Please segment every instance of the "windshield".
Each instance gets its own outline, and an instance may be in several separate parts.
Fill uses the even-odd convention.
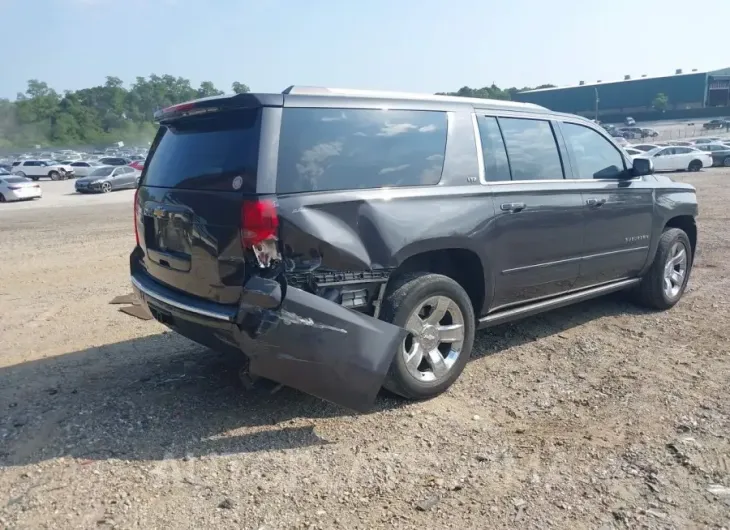
[[[90,173],[91,178],[92,177],[103,177],[111,175],[112,171],[116,168],[110,167],[101,167]]]

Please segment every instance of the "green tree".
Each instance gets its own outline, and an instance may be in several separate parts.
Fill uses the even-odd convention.
[[[667,96],[663,93],[658,93],[655,97],[652,102],[652,107],[657,110],[663,111],[667,110],[669,106],[669,100]]]
[[[222,95],[225,93],[217,89],[211,81],[205,81],[201,83],[200,87],[197,91],[197,97],[208,97]]]
[[[236,81],[232,83],[232,91],[236,94],[248,93],[250,91],[249,87],[245,84]]]

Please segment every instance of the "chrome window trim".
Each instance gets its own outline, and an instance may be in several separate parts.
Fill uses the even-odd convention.
[[[498,181],[491,181],[485,183],[488,185],[520,184],[529,183],[598,183],[621,182],[632,182],[640,180],[642,177],[633,177],[629,179],[550,179],[520,180]]]

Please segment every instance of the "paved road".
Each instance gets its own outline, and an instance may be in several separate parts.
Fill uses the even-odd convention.
[[[21,210],[31,210],[54,207],[76,207],[88,205],[105,205],[127,203],[131,206],[135,190],[121,190],[112,192],[108,194],[79,194],[75,192],[74,180],[58,181],[41,180],[39,183],[43,191],[43,197],[38,200],[7,203],[0,204],[0,216]]]

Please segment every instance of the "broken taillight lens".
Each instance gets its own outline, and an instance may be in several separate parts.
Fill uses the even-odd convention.
[[[244,248],[253,251],[260,267],[269,267],[271,262],[280,258],[277,246],[277,237],[279,224],[276,204],[273,200],[265,199],[258,200],[244,200],[241,209],[241,240]]]
[[[276,239],[279,225],[275,202],[267,199],[261,200],[245,200],[242,205],[241,225],[241,235],[244,248],[251,248],[265,241],[272,239]]]

